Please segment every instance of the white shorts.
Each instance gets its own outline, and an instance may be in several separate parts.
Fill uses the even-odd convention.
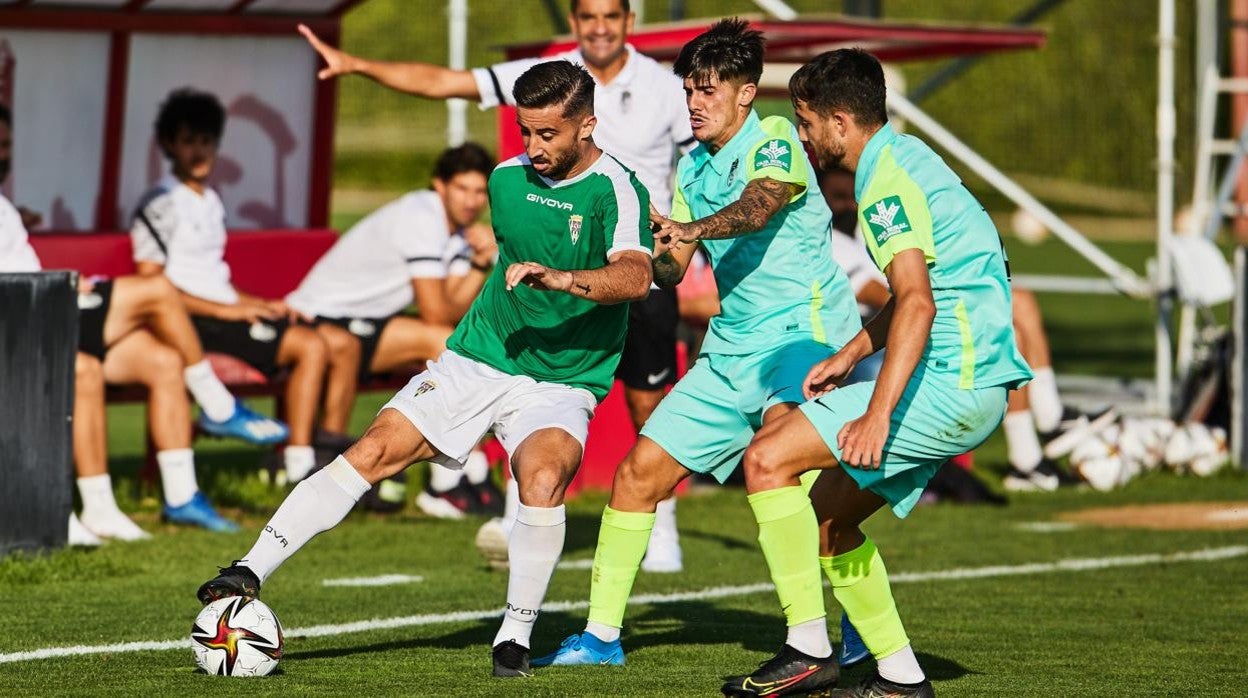
[[[492,430],[509,455],[529,436],[540,429],[557,428],[566,431],[584,447],[589,423],[597,401],[589,391],[560,384],[536,381],[532,378],[507,374],[485,364],[447,350],[396,394],[382,409],[392,408],[404,415],[439,453],[431,460],[451,468],[461,468],[472,450],[486,433]]]

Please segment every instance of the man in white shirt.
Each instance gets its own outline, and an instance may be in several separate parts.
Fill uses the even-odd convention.
[[[332,361],[324,341],[312,327],[298,324],[298,315],[281,300],[264,299],[238,291],[231,283],[229,266],[224,261],[226,234],[223,204],[206,182],[213,168],[225,118],[225,111],[215,96],[184,87],[171,93],[160,109],[156,125],[156,139],[171,164],[171,173],[140,199],[131,231],[134,257],[141,276],[164,275],[179,291],[205,349],[238,357],[269,376],[284,368],[291,369],[285,393],[290,431],[283,457],[288,481],[299,481],[316,466],[312,443],[314,423],[327,373],[330,386],[355,373],[354,363]]]
[[[108,280],[79,280],[79,329],[73,421],[73,446],[77,485],[83,505],[81,520],[71,514],[70,544],[99,545],[100,539],[137,540],[150,537],[118,509],[107,469],[107,444],[105,384],[139,384],[149,389],[148,418],[160,472],[164,498],[163,519],[174,523],[194,525],[217,531],[237,531],[237,525],[219,515],[198,488],[191,442],[191,414],[187,389],[204,410],[202,419],[225,429],[218,432],[260,444],[285,438],[284,426],[250,411],[230,394],[212,372],[176,291],[163,277],[145,278],[131,276]],[[29,240],[18,210],[0,195],[0,272],[39,272],[43,267]]]
[[[342,52],[320,41],[306,25],[298,28],[328,64],[317,74],[321,79],[357,73],[402,92],[433,99],[458,98],[478,100],[483,108],[514,103],[512,88],[517,77],[537,62],[565,59],[585,67],[595,80],[595,143],[633,170],[650,193],[652,205],[665,216],[671,209],[672,168],[676,149],[691,149],[696,143],[691,131],[682,83],[669,71],[625,42],[635,20],[627,0],[570,0],[569,25],[578,43],[578,49],[546,58],[513,61],[468,71],[419,62],[391,63],[368,60]],[[679,317],[675,290],[652,288],[649,298],[630,307],[628,338],[615,376],[625,384],[625,395],[634,427],[640,429],[676,378],[676,327]],[[675,523],[675,500],[660,503],[643,570],[673,573],[683,568]],[[508,486],[508,515],[503,522],[488,522],[478,535],[478,545],[493,565],[505,563],[507,533],[514,518],[514,486]]]
[[[495,159],[478,144],[469,143],[443,151],[435,164],[431,189],[408,193],[359,221],[323,256],[285,302],[297,312],[317,320],[317,328],[333,354],[355,357],[359,379],[435,358],[445,349],[446,340],[479,292],[493,266],[497,250],[490,228],[477,222],[488,201],[487,183]],[[429,485],[416,502],[425,513],[443,518],[460,518],[466,513],[502,513],[502,493],[490,482],[488,460],[477,451],[461,473],[432,463]],[[332,432],[345,432],[356,394],[355,380],[326,393],[321,426]],[[416,315],[402,313],[415,301]]]

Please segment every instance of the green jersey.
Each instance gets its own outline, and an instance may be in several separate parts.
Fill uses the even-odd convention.
[[[738,200],[750,180],[767,178],[796,185],[801,190],[758,231],[734,238],[700,241],[710,259],[721,302],[721,313],[711,319],[702,348],[704,354],[749,355],[792,341],[810,340],[840,349],[862,328],[856,302],[845,273],[834,263],[831,251],[831,214],[816,183],[809,161],[792,124],[780,116],[761,119],[752,110],[741,129],[714,155],[702,144],[679,160],[672,218],[680,223],[709,217]]]
[[[498,263],[481,292],[448,341],[448,349],[509,374],[586,389],[602,400],[609,391],[623,346],[628,320],[628,303],[603,305],[562,292],[538,290],[522,285],[507,291],[504,272],[511,264],[528,261],[561,270],[591,270],[605,266],[612,255],[629,249],[650,254],[654,243],[648,224],[649,196],[634,174],[605,152],[584,172],[569,180],[553,181],[537,173],[523,154],[499,165],[488,180],[493,224],[499,250]]]
[[[926,257],[937,313],[916,376],[921,372],[952,387],[966,390],[999,386],[1015,389],[1030,380],[1032,373],[1017,349],[1012,322],[1012,303],[1006,255],[996,228],[980,204],[943,160],[920,139],[895,132],[887,123],[868,142],[857,166],[854,195],[859,204],[859,223],[869,251],[878,267],[883,271],[897,253],[907,249],[920,249]]]

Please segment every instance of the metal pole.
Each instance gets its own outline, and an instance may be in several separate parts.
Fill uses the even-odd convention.
[[[466,66],[468,0],[448,0],[448,67],[455,70],[464,70]],[[467,139],[467,101],[459,98],[447,99],[447,112],[448,116],[447,137],[448,145],[452,147],[460,145]]]
[[[1039,219],[1063,241],[1108,276],[1119,290],[1128,295],[1141,298],[1151,297],[1152,291],[1150,285],[1133,271],[1106,254],[1007,176],[899,93],[889,90],[888,95],[888,107],[940,144],[955,158],[965,164],[1013,202]]]
[[[1158,93],[1156,134],[1158,151],[1157,178],[1157,280],[1158,302],[1155,335],[1156,340],[1155,373],[1157,406],[1165,415],[1172,411],[1171,397],[1173,373],[1171,331],[1170,326],[1173,302],[1173,284],[1169,248],[1173,230],[1174,205],[1175,105],[1175,0],[1159,0],[1158,71],[1159,89]]]

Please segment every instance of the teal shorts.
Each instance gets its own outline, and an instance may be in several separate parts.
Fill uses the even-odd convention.
[[[917,502],[928,482],[942,464],[954,456],[971,451],[985,441],[1001,422],[1005,411],[1007,389],[1003,386],[963,390],[926,381],[918,374],[908,385],[891,418],[890,434],[885,444],[880,468],[872,470],[843,465],[843,470],[855,480],[861,489],[870,490],[888,501],[897,517],[905,518]],[[876,383],[869,381],[839,388],[803,404],[800,409],[814,426],[838,461],[843,457],[836,440],[842,427],[865,413]]]
[[[742,454],[761,424],[764,412],[778,403],[803,403],[802,385],[811,367],[835,353],[832,347],[808,339],[780,345],[768,352],[745,355],[704,354],[661,402],[641,431],[690,471],[712,475],[723,483],[740,463]]]

